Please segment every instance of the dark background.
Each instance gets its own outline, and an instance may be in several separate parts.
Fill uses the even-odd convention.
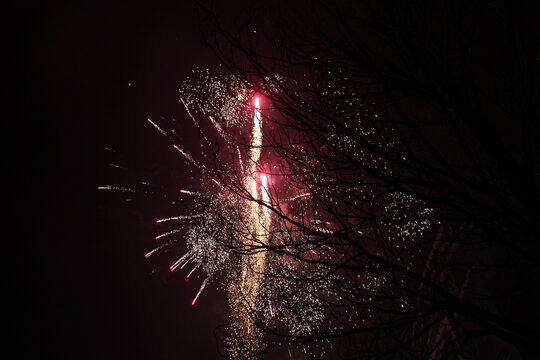
[[[203,68],[216,66],[215,60],[200,38],[192,1],[172,1],[117,4],[86,2],[27,4],[22,10],[17,32],[19,65],[23,68],[21,92],[15,131],[16,141],[10,151],[16,154],[16,226],[23,234],[17,253],[17,282],[23,320],[18,327],[17,338],[23,340],[20,358],[33,357],[44,359],[218,359],[213,331],[223,320],[225,297],[211,285],[192,307],[191,302],[202,281],[200,277],[185,281],[186,270],[170,276],[159,269],[159,260],[146,260],[143,255],[153,248],[153,237],[161,232],[154,220],[164,213],[153,200],[141,199],[125,202],[126,195],[96,190],[99,185],[129,186],[172,165],[167,181],[184,181],[182,163],[171,159],[170,144],[146,122],[146,118],[158,119],[174,119],[189,133],[190,122],[178,99],[178,87],[195,66]],[[195,139],[185,134],[186,147],[194,146]],[[124,168],[112,168],[109,163],[119,164]]]
[[[158,217],[174,215],[159,197],[134,197],[133,201],[125,202],[129,195],[96,190],[102,185],[139,186],[141,181],[162,181],[155,186],[163,191],[196,181],[167,141],[145,119],[151,118],[158,122],[176,119],[183,148],[189,149],[198,146],[192,123],[178,100],[178,88],[194,67],[217,68],[216,59],[201,41],[192,1],[108,3],[90,2],[28,2],[14,14],[5,10],[8,21],[7,36],[15,35],[17,42],[14,67],[23,71],[16,81],[16,117],[4,119],[11,142],[4,154],[15,162],[6,173],[14,174],[15,184],[4,189],[17,206],[8,207],[16,234],[5,242],[18,244],[14,257],[16,263],[5,276],[17,282],[16,292],[22,321],[17,320],[16,337],[23,342],[18,358],[67,359],[218,359],[214,329],[224,323],[225,295],[209,285],[194,307],[191,303],[203,279],[196,276],[187,283],[185,270],[167,274],[168,257],[146,260],[143,256],[155,246],[154,236],[164,231],[154,223]],[[229,20],[245,9],[237,3],[221,2],[220,16]],[[481,62],[492,50],[479,50]],[[497,40],[496,36],[486,32],[486,38]],[[5,89],[8,94],[5,99],[11,101],[11,89]],[[494,64],[505,59],[496,54]],[[12,66],[4,66],[4,71],[10,74]],[[122,165],[117,169],[108,164]],[[12,58],[10,51],[4,57]]]

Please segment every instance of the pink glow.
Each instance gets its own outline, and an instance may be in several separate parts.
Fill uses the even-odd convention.
[[[263,173],[260,174],[260,179],[263,186],[266,186],[268,182],[268,175],[267,175]]]

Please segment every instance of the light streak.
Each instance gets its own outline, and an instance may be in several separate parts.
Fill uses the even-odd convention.
[[[197,192],[195,192],[187,190],[182,189],[178,191],[181,193],[191,195],[201,195],[201,193]]]
[[[200,295],[204,289],[207,283],[210,278],[211,277],[207,277],[203,282],[199,290],[199,291],[196,296],[193,300],[191,305],[195,305],[196,302]]]
[[[170,221],[183,220],[198,218],[202,216],[201,214],[195,214],[197,215],[178,216],[160,219],[156,220],[156,223],[161,223]]]
[[[219,135],[226,140],[228,140],[224,131],[220,124],[216,121],[214,119],[212,116],[209,116],[209,118],[216,129]]]
[[[295,196],[291,198],[285,199],[285,201],[293,201],[298,199],[307,197],[311,196],[311,193],[303,193],[305,194],[300,194]]]
[[[269,204],[268,181],[268,176],[262,172],[259,176],[260,186],[257,180],[258,169],[260,165],[261,152],[263,137],[260,104],[260,100],[256,96],[254,103],[253,127],[250,148],[250,155],[248,161],[249,167],[246,179],[246,184],[249,188],[252,199],[248,204],[249,233],[250,237],[244,240],[247,246],[257,249],[263,248],[267,245],[269,228],[271,223],[271,213],[267,207],[259,204],[260,199],[265,204]],[[242,262],[241,279],[240,283],[233,283],[229,289],[230,300],[234,319],[233,326],[237,327],[236,332],[246,335],[245,340],[251,346],[259,341],[251,315],[252,308],[258,299],[266,260],[266,251],[254,251],[245,256]]]
[[[111,190],[115,191],[126,192],[135,193],[136,191],[130,188],[126,187],[121,187],[108,185],[106,186],[100,186],[99,185],[98,190]]]
[[[192,254],[188,252],[179,259],[169,267],[169,268],[171,272],[175,270],[178,266],[182,266],[181,268],[190,261],[193,255],[194,254]]]
[[[145,258],[149,258],[151,256],[155,253],[159,251],[168,245],[169,244],[164,244],[157,247],[146,254],[145,253]]]
[[[183,150],[178,146],[177,145],[173,145],[174,148],[178,151],[190,162],[194,165],[200,168],[200,166],[194,159],[191,155]]]
[[[236,151],[238,155],[239,166],[241,170],[242,169],[244,168],[244,167],[242,159],[241,153],[238,147],[236,147]]]
[[[158,240],[164,237],[180,232],[180,229],[176,229],[172,230],[168,232],[162,234],[155,237],[155,240]]]
[[[147,121],[156,128],[159,132],[165,136],[168,136],[168,134],[155,123],[149,118],[147,118]]]
[[[188,273],[187,277],[189,280],[189,278],[193,272],[201,266],[200,262],[199,264],[198,264]]]

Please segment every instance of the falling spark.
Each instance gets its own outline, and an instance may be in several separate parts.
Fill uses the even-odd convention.
[[[220,187],[223,188],[223,184],[222,184],[216,180],[217,179],[212,178],[211,181]]]
[[[98,187],[98,190],[110,190],[124,192],[128,192],[135,193],[136,191],[130,188],[126,187],[121,187],[108,185],[106,186],[102,186]]]
[[[123,169],[121,170],[126,170],[126,168],[120,165],[111,163],[108,165],[114,168]]]
[[[209,277],[207,277],[203,282],[199,290],[199,291],[194,299],[193,298],[192,305],[196,305],[195,304],[198,298],[202,292],[206,285],[209,279]]]
[[[194,159],[190,154],[184,151],[179,147],[177,145],[173,145],[174,148],[178,151],[189,161],[194,165],[200,168],[200,166]]]
[[[215,121],[213,117],[211,116],[209,116],[209,118],[219,134],[220,134],[221,137],[227,140],[228,140],[224,131],[223,130],[223,129],[219,123]]]
[[[168,232],[162,234],[155,237],[155,240],[158,240],[164,237],[169,236],[176,233],[180,232],[180,229],[176,229],[172,230]]]
[[[183,220],[190,219],[198,218],[202,216],[203,215],[197,214],[196,215],[178,216],[160,219],[156,220],[156,223],[161,223],[169,221]]]
[[[238,158],[240,169],[243,169],[244,166],[243,165],[242,156],[240,151],[237,146],[236,149],[236,151],[238,155]]]
[[[188,253],[187,253],[184,255],[173,264],[169,267],[169,268],[171,272],[173,271],[180,266],[185,266],[185,264],[191,260],[192,254]]]
[[[156,128],[159,132],[165,136],[168,136],[168,134],[155,123],[149,118],[147,118],[147,121]]]
[[[195,192],[187,190],[182,189],[178,192],[185,194],[192,195],[199,195],[200,197],[201,193],[197,192]]]
[[[157,247],[146,254],[145,253],[145,258],[149,258],[151,256],[155,253],[159,251],[168,245],[169,244],[164,244]]]
[[[286,199],[285,201],[293,201],[298,199],[307,197],[311,196],[311,193],[303,193],[305,194],[300,194],[295,196],[291,198]]]
[[[199,264],[198,264],[188,273],[187,278],[189,279],[191,275],[195,270],[201,266],[200,262]]]

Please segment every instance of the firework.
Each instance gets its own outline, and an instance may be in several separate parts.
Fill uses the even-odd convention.
[[[383,214],[389,219],[387,227],[360,226],[356,219],[372,210],[357,204],[361,198],[367,205],[375,195],[370,185],[363,185],[352,175],[346,174],[347,186],[336,187],[332,166],[336,160],[325,156],[336,149],[372,166],[386,169],[387,164],[364,151],[356,141],[347,136],[337,136],[330,127],[320,147],[295,145],[291,146],[290,154],[297,168],[293,177],[289,158],[273,160],[264,149],[271,147],[265,137],[268,115],[261,110],[261,98],[234,77],[223,79],[198,71],[199,79],[186,81],[180,92],[182,105],[200,133],[202,152],[193,154],[178,146],[173,132],[162,128],[148,118],[149,123],[173,144],[173,149],[189,165],[199,170],[201,188],[178,191],[192,202],[191,212],[157,219],[156,224],[169,226],[166,231],[156,236],[157,246],[145,254],[146,259],[171,248],[179,241],[184,241],[188,251],[170,262],[169,271],[177,271],[189,265],[188,278],[195,273],[202,273],[203,280],[191,303],[195,305],[204,290],[218,278],[227,295],[230,308],[230,330],[226,340],[231,358],[245,358],[257,353],[268,340],[261,329],[281,329],[292,338],[312,335],[323,329],[330,334],[344,328],[358,328],[358,322],[369,324],[372,320],[369,306],[375,305],[371,298],[379,295],[387,276],[380,271],[348,271],[356,266],[363,269],[376,268],[372,260],[352,252],[347,244],[337,241],[330,244],[324,240],[343,229],[353,229],[354,241],[379,252],[381,237],[393,242],[398,234],[401,242],[396,242],[396,248],[403,249],[405,239],[421,233],[428,225],[427,220],[403,221],[405,213],[424,218],[430,211],[419,202],[398,192],[387,195]],[[349,128],[371,141],[374,131],[355,119],[346,118]],[[132,188],[105,186],[100,189],[133,192]],[[212,144],[220,140],[220,152],[216,152]],[[328,190],[322,194],[317,192],[321,187]],[[215,141],[209,131],[214,131]]]
[[[229,296],[232,312],[233,332],[235,336],[229,340],[233,349],[232,356],[239,355],[235,352],[244,347],[252,349],[256,347],[259,335],[254,327],[252,314],[256,311],[256,306],[264,273],[266,254],[265,248],[268,243],[268,238],[271,221],[270,210],[264,205],[269,203],[267,176],[260,173],[260,182],[257,175],[259,173],[263,135],[262,130],[262,121],[259,97],[255,97],[254,108],[253,127],[250,146],[249,169],[246,180],[246,187],[250,189],[251,200],[248,205],[248,212],[249,236],[246,240],[246,244],[256,250],[249,253],[241,260],[239,269],[240,279],[232,281],[229,290]],[[242,339],[241,343],[237,339]]]

